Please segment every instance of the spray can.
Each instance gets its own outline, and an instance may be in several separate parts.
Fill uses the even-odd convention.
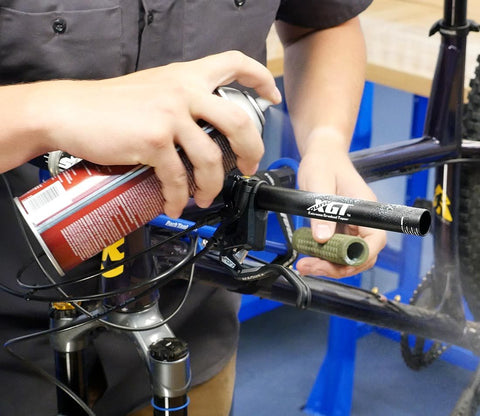
[[[60,275],[93,256],[106,247],[150,221],[161,213],[165,202],[161,183],[151,167],[142,165],[134,166],[106,166],[98,165],[82,160],[70,168],[49,179],[14,200],[22,216],[56,270]],[[251,117],[261,134],[265,120],[263,113],[270,103],[261,99],[255,99],[247,93],[231,88],[223,87],[216,90],[216,94],[241,106]],[[229,144],[228,139],[212,126],[206,123],[201,126],[222,150],[224,171],[229,173],[236,165],[236,158]],[[178,149],[179,155],[186,168],[191,196],[195,188],[192,165],[182,149]]]

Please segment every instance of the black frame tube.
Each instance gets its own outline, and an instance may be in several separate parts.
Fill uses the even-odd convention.
[[[308,309],[324,313],[331,314],[374,325],[415,334],[425,338],[441,341],[466,348],[480,354],[480,323],[469,321],[459,321],[448,315],[416,306],[409,305],[389,300],[385,296],[366,291],[362,289],[324,278],[305,276],[304,280],[311,290],[311,303]],[[196,280],[218,287],[241,293],[247,293],[264,298],[274,300],[290,306],[295,306],[297,301],[297,293],[293,286],[281,277],[273,283],[268,280],[248,283],[233,279],[217,261],[206,258],[197,263]]]

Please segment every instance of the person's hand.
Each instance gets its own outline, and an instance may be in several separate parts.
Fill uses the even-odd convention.
[[[319,149],[307,152],[302,159],[299,169],[298,176],[299,187],[304,190],[325,194],[331,194],[376,201],[375,195],[357,172],[350,160],[343,144],[332,140],[329,144],[322,143]],[[369,247],[369,258],[363,265],[357,267],[334,264],[322,259],[307,257],[300,259],[297,263],[297,269],[301,274],[320,275],[338,278],[354,275],[370,268],[375,264],[378,254],[386,243],[386,232],[379,230],[365,227],[341,224],[329,221],[311,220],[312,234],[315,240],[324,244],[335,232],[360,236],[365,240]]]
[[[202,119],[213,125],[227,137],[236,156],[238,168],[245,174],[254,174],[263,153],[263,145],[261,137],[246,112],[237,105],[213,94],[216,87],[236,81],[244,86],[253,88],[263,97],[277,104],[282,99],[270,72],[261,64],[236,51],[230,51],[189,62],[172,64],[106,80],[92,81],[61,81],[38,83],[33,94],[38,111],[44,118],[43,128],[48,150],[60,149],[78,157],[100,164],[121,164],[126,165],[141,164],[153,166],[162,183],[166,202],[164,209],[166,214],[173,217],[180,215],[189,198],[186,171],[176,151],[177,146],[182,147],[193,165],[196,190],[194,197],[197,204],[202,207],[207,207],[222,188],[224,176],[221,150],[198,125],[197,120]]]

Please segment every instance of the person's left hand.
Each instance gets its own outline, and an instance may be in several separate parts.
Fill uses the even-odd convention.
[[[304,190],[324,194],[331,194],[376,201],[375,195],[355,169],[348,156],[343,144],[333,141],[327,145],[323,143],[315,150],[307,152],[302,159],[299,169],[298,176],[299,187]],[[335,232],[360,236],[365,240],[369,247],[369,258],[363,265],[357,267],[334,264],[318,258],[307,257],[300,259],[297,263],[297,270],[304,275],[320,275],[337,278],[347,277],[364,271],[372,267],[375,263],[379,252],[386,244],[386,231],[360,226],[338,224],[334,222],[318,220],[311,220],[312,234],[315,240],[324,244]]]

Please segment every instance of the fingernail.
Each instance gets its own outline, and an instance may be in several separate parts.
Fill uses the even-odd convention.
[[[213,201],[210,199],[195,199],[195,202],[198,207],[203,208],[207,208],[211,205]]]
[[[275,96],[277,103],[280,103],[282,100],[282,95],[279,89],[277,88],[279,87],[275,87]]]
[[[245,176],[249,176],[253,175],[257,172],[259,167],[259,163],[257,163],[257,164],[252,167],[254,168],[248,169],[240,169],[242,174]]]
[[[315,235],[316,238],[322,240],[327,240],[332,236],[332,232],[329,226],[324,224],[317,224],[314,229]]]

